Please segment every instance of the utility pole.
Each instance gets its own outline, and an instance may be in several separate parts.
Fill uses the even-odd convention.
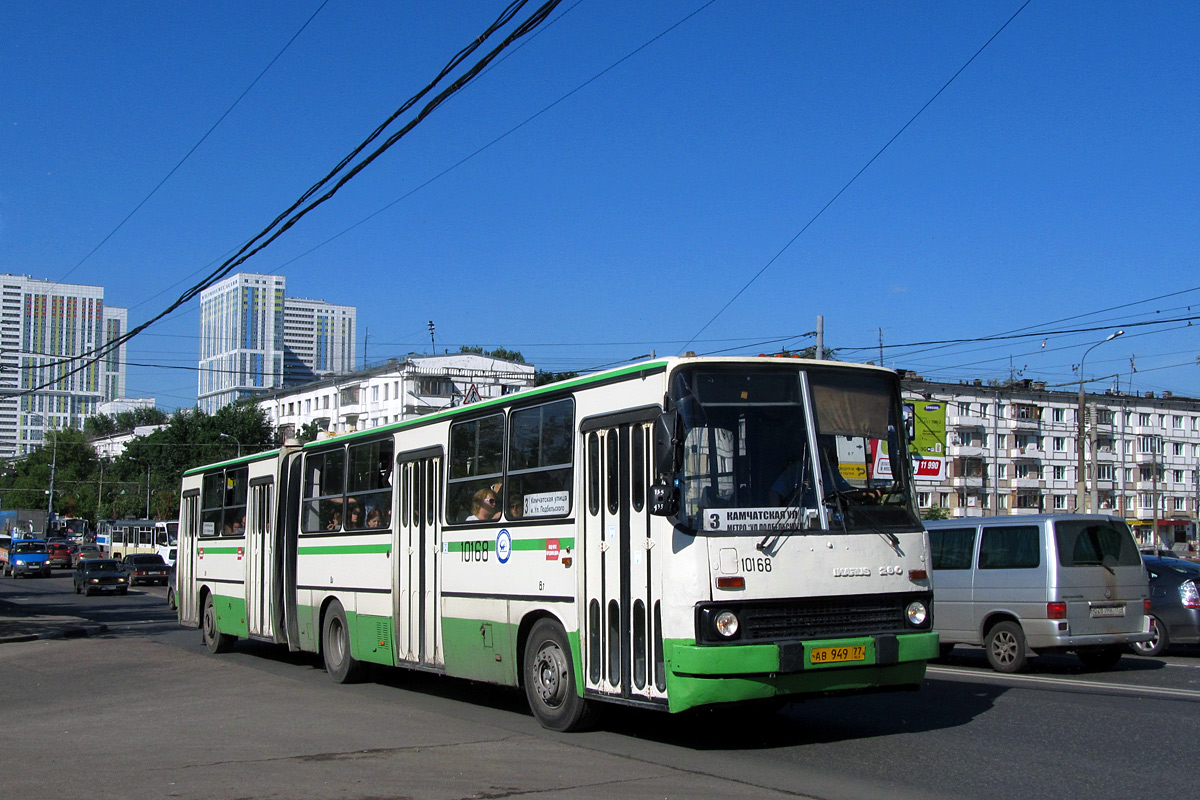
[[[57,437],[55,434],[52,449],[52,463],[51,463],[46,526],[46,535],[49,536],[49,527],[53,518],[53,506],[56,462]],[[51,432],[56,434],[56,431]]]
[[[435,324],[431,319],[428,323],[428,328],[431,340],[431,354],[436,355],[436,347],[434,335],[435,329]]]
[[[824,320],[823,315],[818,315],[817,319],[816,336],[816,345],[814,358],[817,360],[823,360],[824,356]]]

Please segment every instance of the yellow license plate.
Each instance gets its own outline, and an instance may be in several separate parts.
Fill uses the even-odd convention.
[[[813,648],[810,652],[810,661],[813,665],[845,662],[866,661],[865,646],[847,646],[845,647],[827,647]]]

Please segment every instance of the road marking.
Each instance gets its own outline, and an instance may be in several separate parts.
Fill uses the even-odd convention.
[[[1200,690],[1163,687],[1149,687],[1107,682],[1078,680],[1052,676],[1020,675],[1008,675],[1000,673],[985,673],[958,668],[931,665],[927,667],[927,674],[931,673],[959,680],[1017,685],[1042,685],[1062,689],[1094,692],[1099,691],[1124,694],[1179,699],[1200,702]]]

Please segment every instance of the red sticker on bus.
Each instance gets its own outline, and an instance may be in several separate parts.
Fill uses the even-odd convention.
[[[559,557],[559,539],[547,539],[546,556],[546,560],[551,561],[557,561]]]

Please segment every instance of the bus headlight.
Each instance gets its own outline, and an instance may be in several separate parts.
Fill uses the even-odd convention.
[[[924,603],[920,601],[914,601],[907,606],[906,615],[908,622],[915,627],[919,627],[923,626],[928,618],[928,610]]]
[[[726,610],[720,612],[714,620],[714,625],[717,632],[722,636],[726,638],[732,638],[737,634],[739,627],[739,622],[737,617],[732,611]]]

